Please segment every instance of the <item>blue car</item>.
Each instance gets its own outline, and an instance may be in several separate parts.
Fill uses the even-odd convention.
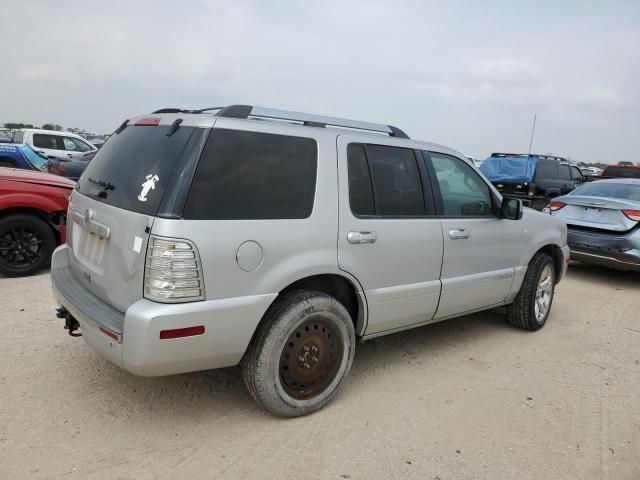
[[[48,159],[45,157],[37,153],[26,144],[0,144],[0,167],[7,167],[31,170],[47,171]]]

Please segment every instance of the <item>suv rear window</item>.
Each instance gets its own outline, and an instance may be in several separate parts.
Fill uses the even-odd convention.
[[[181,127],[171,135],[167,136],[170,126],[128,126],[121,133],[112,135],[89,164],[78,182],[78,191],[99,201],[124,209],[153,216],[157,215],[164,192],[172,177],[175,167],[183,162],[181,157],[187,143],[195,128],[191,127]]]
[[[187,219],[208,219],[227,220],[250,219],[301,219],[311,216],[314,201],[317,169],[317,145],[314,139],[309,138],[236,130],[214,129],[209,137],[196,171],[185,207],[183,217]]]

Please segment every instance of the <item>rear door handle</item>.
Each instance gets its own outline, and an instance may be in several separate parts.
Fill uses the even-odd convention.
[[[367,231],[359,232],[355,232],[351,231],[353,232],[349,232],[347,238],[349,243],[354,244],[375,243],[377,239],[377,235],[376,232]]]
[[[449,237],[452,239],[465,239],[469,238],[470,234],[469,230],[466,228],[460,228],[456,229],[451,229],[449,232]]]

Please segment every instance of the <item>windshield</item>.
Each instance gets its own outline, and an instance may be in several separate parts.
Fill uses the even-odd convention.
[[[640,185],[636,184],[612,183],[607,183],[603,181],[586,184],[572,191],[569,195],[591,196],[613,198],[640,201]]]
[[[195,127],[181,127],[167,137],[171,126],[128,126],[121,133],[113,135],[97,153],[85,170],[78,182],[78,190],[81,194],[89,196],[98,201],[128,210],[149,215],[157,215],[164,192],[171,179],[175,168],[180,162],[183,151]]]
[[[19,147],[22,153],[27,160],[31,165],[37,169],[42,170],[46,170],[48,159],[40,155],[34,151],[26,144]]]

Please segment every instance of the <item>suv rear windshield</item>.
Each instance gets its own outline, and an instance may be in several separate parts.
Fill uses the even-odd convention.
[[[89,164],[78,182],[78,191],[99,201],[124,209],[153,216],[157,215],[164,192],[172,177],[175,167],[183,161],[181,157],[188,141],[195,129],[194,127],[181,127],[168,137],[170,126],[128,126],[121,133],[112,135]]]
[[[606,177],[631,178],[640,178],[640,166],[638,167],[607,167],[602,175]]]

